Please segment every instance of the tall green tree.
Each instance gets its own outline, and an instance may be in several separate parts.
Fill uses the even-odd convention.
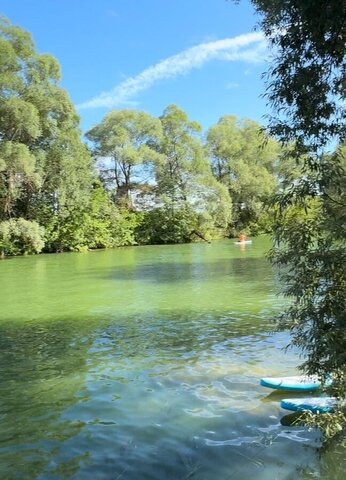
[[[151,147],[160,139],[162,132],[160,121],[144,112],[133,110],[115,110],[106,115],[100,124],[88,131],[86,135],[95,145],[94,152],[95,156],[104,160],[101,169],[102,178],[108,187],[113,187],[118,204],[128,208],[132,208],[133,200],[132,195],[139,189],[146,175],[146,170],[152,170],[152,166],[158,156],[156,150]]]
[[[50,55],[37,53],[30,34],[12,25],[6,19],[0,18],[0,219],[5,220],[11,218],[23,218],[28,221],[36,221],[43,226],[54,224],[58,227],[71,214],[71,210],[83,205],[89,199],[92,174],[92,167],[90,155],[80,139],[79,120],[74,108],[65,91],[59,87],[60,69],[56,60]]]
[[[163,135],[158,147],[159,152],[162,155],[161,160],[156,167],[156,181],[160,194],[169,197],[171,201],[176,202],[185,201],[190,190],[190,183],[194,181],[199,174],[203,174],[208,168],[200,138],[201,127],[197,122],[189,120],[187,114],[175,105],[169,105],[164,111],[160,119],[162,125]]]
[[[280,151],[279,144],[272,138],[266,136],[256,122],[249,120],[240,121],[234,116],[223,116],[218,123],[210,128],[207,133],[207,148],[211,159],[212,169],[217,180],[227,187],[233,203],[233,224],[234,233],[246,229],[251,229],[255,232],[258,228],[258,223],[263,213],[263,205],[274,192],[278,184],[276,173]]]
[[[273,262],[281,268],[286,293],[294,300],[281,319],[284,326],[288,326],[292,333],[292,343],[299,346],[305,355],[302,367],[307,373],[318,374],[323,380],[332,372],[334,379],[332,390],[339,398],[346,398],[346,253],[346,234],[344,226],[345,198],[345,168],[343,148],[339,148],[332,154],[326,156],[326,151],[334,144],[342,145],[345,141],[345,112],[344,108],[346,71],[346,3],[342,0],[331,0],[327,2],[320,0],[279,0],[272,2],[261,0],[251,0],[262,16],[261,25],[272,47],[274,56],[268,74],[268,100],[275,112],[269,123],[269,131],[280,139],[282,143],[293,145],[291,152],[301,169],[301,177],[277,197],[278,213],[274,238],[277,246],[272,253]],[[287,222],[287,217],[292,209],[299,207],[309,213],[298,222]],[[334,432],[340,429],[339,421],[327,427]],[[319,206],[318,215],[311,211],[311,205],[317,202]]]
[[[230,219],[231,211],[231,202],[227,190],[218,182],[214,178],[200,138],[201,126],[196,122],[190,120],[185,112],[175,105],[169,105],[164,111],[160,118],[163,134],[161,140],[156,147],[160,155],[155,167],[156,195],[156,204],[166,211],[166,215],[174,224],[176,215],[180,218],[184,218],[185,225],[189,225],[186,219],[190,214],[193,218],[191,222],[190,235],[194,233],[203,237],[207,232],[217,228],[225,228]]]

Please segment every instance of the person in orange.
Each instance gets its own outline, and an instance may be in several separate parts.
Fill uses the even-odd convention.
[[[239,236],[239,242],[245,242],[246,238],[246,237],[242,232]]]

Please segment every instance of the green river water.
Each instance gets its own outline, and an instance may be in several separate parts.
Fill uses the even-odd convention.
[[[327,478],[344,479],[345,451],[337,447],[322,453],[318,449],[318,435],[303,428],[283,426],[280,422],[285,413],[279,406],[281,395],[259,386],[260,376],[293,374],[299,361],[297,352],[282,350],[289,340],[286,333],[270,333],[272,315],[283,307],[276,294],[276,278],[264,255],[270,241],[262,237],[242,250],[231,241],[189,245],[136,247],[79,254],[46,255],[5,259],[0,265],[0,480],[179,480],[246,480],[256,476],[256,480]]]

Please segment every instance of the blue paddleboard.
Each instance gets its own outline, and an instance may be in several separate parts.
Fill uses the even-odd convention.
[[[289,377],[269,377],[260,379],[260,384],[265,387],[280,390],[303,392],[306,391],[315,391],[319,389],[321,385],[317,377],[318,376],[293,376]]]
[[[336,404],[336,399],[333,397],[321,397],[313,398],[308,398],[285,399],[281,400],[281,408],[292,411],[310,411],[314,413],[324,413],[333,412]]]

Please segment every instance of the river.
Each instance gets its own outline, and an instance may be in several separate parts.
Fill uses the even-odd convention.
[[[317,434],[302,427],[282,426],[281,421],[285,414],[278,404],[285,395],[276,394],[258,385],[261,376],[293,374],[299,361],[297,351],[283,351],[289,340],[287,333],[272,333],[271,317],[283,308],[283,300],[277,296],[277,278],[264,256],[270,240],[262,238],[243,248],[228,240],[207,244],[133,247],[79,254],[73,253],[12,258],[0,262],[0,480],[179,480],[245,480],[255,475],[257,480],[322,478],[327,480],[344,478],[345,452],[339,446],[320,454]]]

